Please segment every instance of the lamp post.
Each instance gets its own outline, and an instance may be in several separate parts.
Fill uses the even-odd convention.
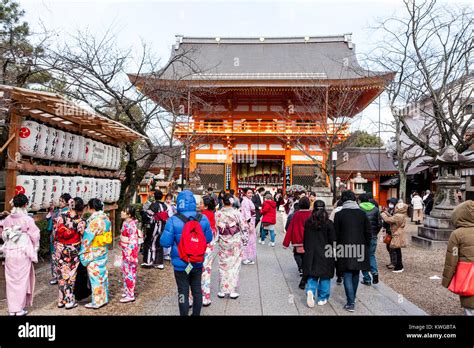
[[[184,172],[186,155],[186,151],[184,147],[183,148],[181,152],[181,159],[182,163],[181,164],[181,191],[185,190],[184,189]]]
[[[336,169],[337,155],[337,151],[333,151],[332,154],[332,162],[333,180],[333,204],[337,203],[336,202]]]

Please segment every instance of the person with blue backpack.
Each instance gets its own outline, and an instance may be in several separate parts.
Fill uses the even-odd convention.
[[[209,221],[207,217],[196,212],[196,201],[192,192],[188,190],[184,190],[178,194],[177,201],[177,213],[169,218],[160,239],[161,246],[165,248],[171,247],[171,258],[178,290],[178,301],[180,316],[187,316],[189,313],[189,293],[191,288],[193,300],[192,316],[199,316],[202,306],[201,280],[204,257],[208,243],[212,241],[213,235]]]

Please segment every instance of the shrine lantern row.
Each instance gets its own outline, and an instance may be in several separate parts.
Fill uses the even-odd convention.
[[[42,159],[60,162],[77,163],[90,167],[94,167],[115,170],[119,169],[121,158],[121,148],[105,144],[80,135],[67,132],[47,126],[31,120],[24,120],[21,124],[19,132],[20,139],[19,144],[19,151],[21,155]]]

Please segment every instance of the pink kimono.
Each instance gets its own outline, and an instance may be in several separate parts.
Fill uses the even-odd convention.
[[[33,266],[33,262],[38,262],[37,253],[39,247],[40,235],[40,230],[35,224],[33,219],[24,211],[20,209],[13,209],[12,213],[2,221],[0,221],[0,230],[2,238],[4,242],[3,251],[5,255],[5,269],[6,289],[8,309],[10,313],[20,312],[28,306],[33,305],[33,298],[35,282],[35,274]]]
[[[248,243],[244,250],[243,258],[249,260],[255,261],[256,257],[256,236],[255,221],[256,217],[255,206],[254,204],[248,197],[244,196],[242,201],[240,210],[242,217],[244,221],[248,225],[247,227],[249,235]],[[250,220],[250,223],[246,222]]]

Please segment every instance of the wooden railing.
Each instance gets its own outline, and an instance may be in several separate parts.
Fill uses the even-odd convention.
[[[188,133],[196,134],[223,135],[247,135],[251,134],[273,136],[294,135],[298,136],[307,135],[327,135],[331,136],[337,134],[344,137],[349,135],[349,124],[327,124],[325,125],[320,122],[279,121],[274,121],[267,120],[263,121],[246,121],[235,120],[231,121],[191,121],[189,124],[185,122],[176,124],[176,135],[184,135]]]

